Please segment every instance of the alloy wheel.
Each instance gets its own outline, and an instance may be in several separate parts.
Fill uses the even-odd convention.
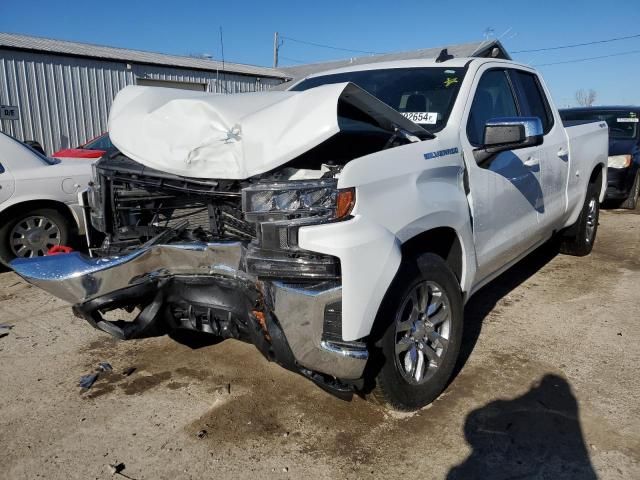
[[[19,221],[12,229],[9,236],[11,249],[17,257],[28,258],[42,256],[46,255],[50,248],[61,244],[61,231],[58,225],[48,218],[44,216],[29,216]]]
[[[596,225],[598,220],[597,217],[597,202],[596,198],[591,198],[588,204],[587,210],[586,227],[586,241],[589,245],[593,241]]]
[[[451,319],[450,302],[445,292],[440,285],[431,281],[423,281],[414,286],[403,302],[396,316],[395,323],[395,336],[396,340],[395,351],[395,363],[397,369],[405,380],[411,384],[422,384],[428,381],[440,366],[448,347],[451,330]]]

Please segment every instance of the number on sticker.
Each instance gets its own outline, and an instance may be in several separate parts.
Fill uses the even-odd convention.
[[[415,123],[432,124],[437,124],[438,112],[400,112],[404,117],[410,120]]]

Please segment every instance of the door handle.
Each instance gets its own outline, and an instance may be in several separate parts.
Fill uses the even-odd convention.
[[[557,155],[557,156],[563,158],[561,157],[566,157],[568,154],[569,153],[567,149],[563,147],[562,147],[558,150]]]
[[[529,157],[525,162],[524,160],[524,165],[528,167],[532,167],[539,166],[539,159],[536,157]]]

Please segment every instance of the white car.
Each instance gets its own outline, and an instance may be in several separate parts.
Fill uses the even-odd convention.
[[[0,262],[6,265],[16,257],[26,258],[44,256],[50,248],[60,245],[66,245],[85,233],[85,223],[81,208],[78,202],[78,192],[86,188],[91,178],[93,162],[88,160],[63,161],[45,156],[6,134],[0,133]]]
[[[608,130],[605,121],[565,127],[537,71],[514,62],[484,58],[451,58],[444,55],[435,60],[420,59],[356,66],[310,76],[287,90],[225,96],[148,87],[127,87],[119,93],[110,112],[109,133],[121,154],[100,161],[88,197],[93,225],[107,237],[94,251],[101,259],[74,254],[12,262],[12,267],[28,281],[74,304],[74,311],[95,326],[121,339],[138,338],[184,329],[225,338],[239,338],[253,343],[266,357],[334,392],[366,390],[370,384],[394,409],[416,409],[434,400],[448,383],[462,342],[463,304],[484,285],[552,237],[560,238],[563,253],[586,256],[594,246],[600,203],[606,188]],[[140,309],[132,322],[106,320],[102,314],[114,308]]]

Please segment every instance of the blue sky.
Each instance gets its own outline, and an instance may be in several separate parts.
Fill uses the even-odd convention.
[[[260,65],[271,65],[274,32],[296,39],[365,51],[382,52],[400,51],[472,41],[482,39],[486,29],[491,27],[509,51],[526,50],[640,34],[640,0],[618,0],[612,4],[599,0],[540,0],[536,2],[491,0],[446,2],[422,1],[372,1],[276,2],[247,0],[230,2],[180,0],[86,2],[78,0],[59,1],[41,0],[16,1],[0,0],[0,31],[175,54],[210,54],[220,59],[219,26],[223,29],[225,60]],[[580,88],[597,90],[599,104],[640,103],[640,53],[597,60],[539,67],[558,106],[573,104],[575,91]],[[513,54],[514,59],[534,65],[640,50],[640,37],[634,39],[548,52]],[[280,53],[283,65],[293,65],[294,61],[311,62],[350,57],[358,54],[314,47],[285,40]]]

